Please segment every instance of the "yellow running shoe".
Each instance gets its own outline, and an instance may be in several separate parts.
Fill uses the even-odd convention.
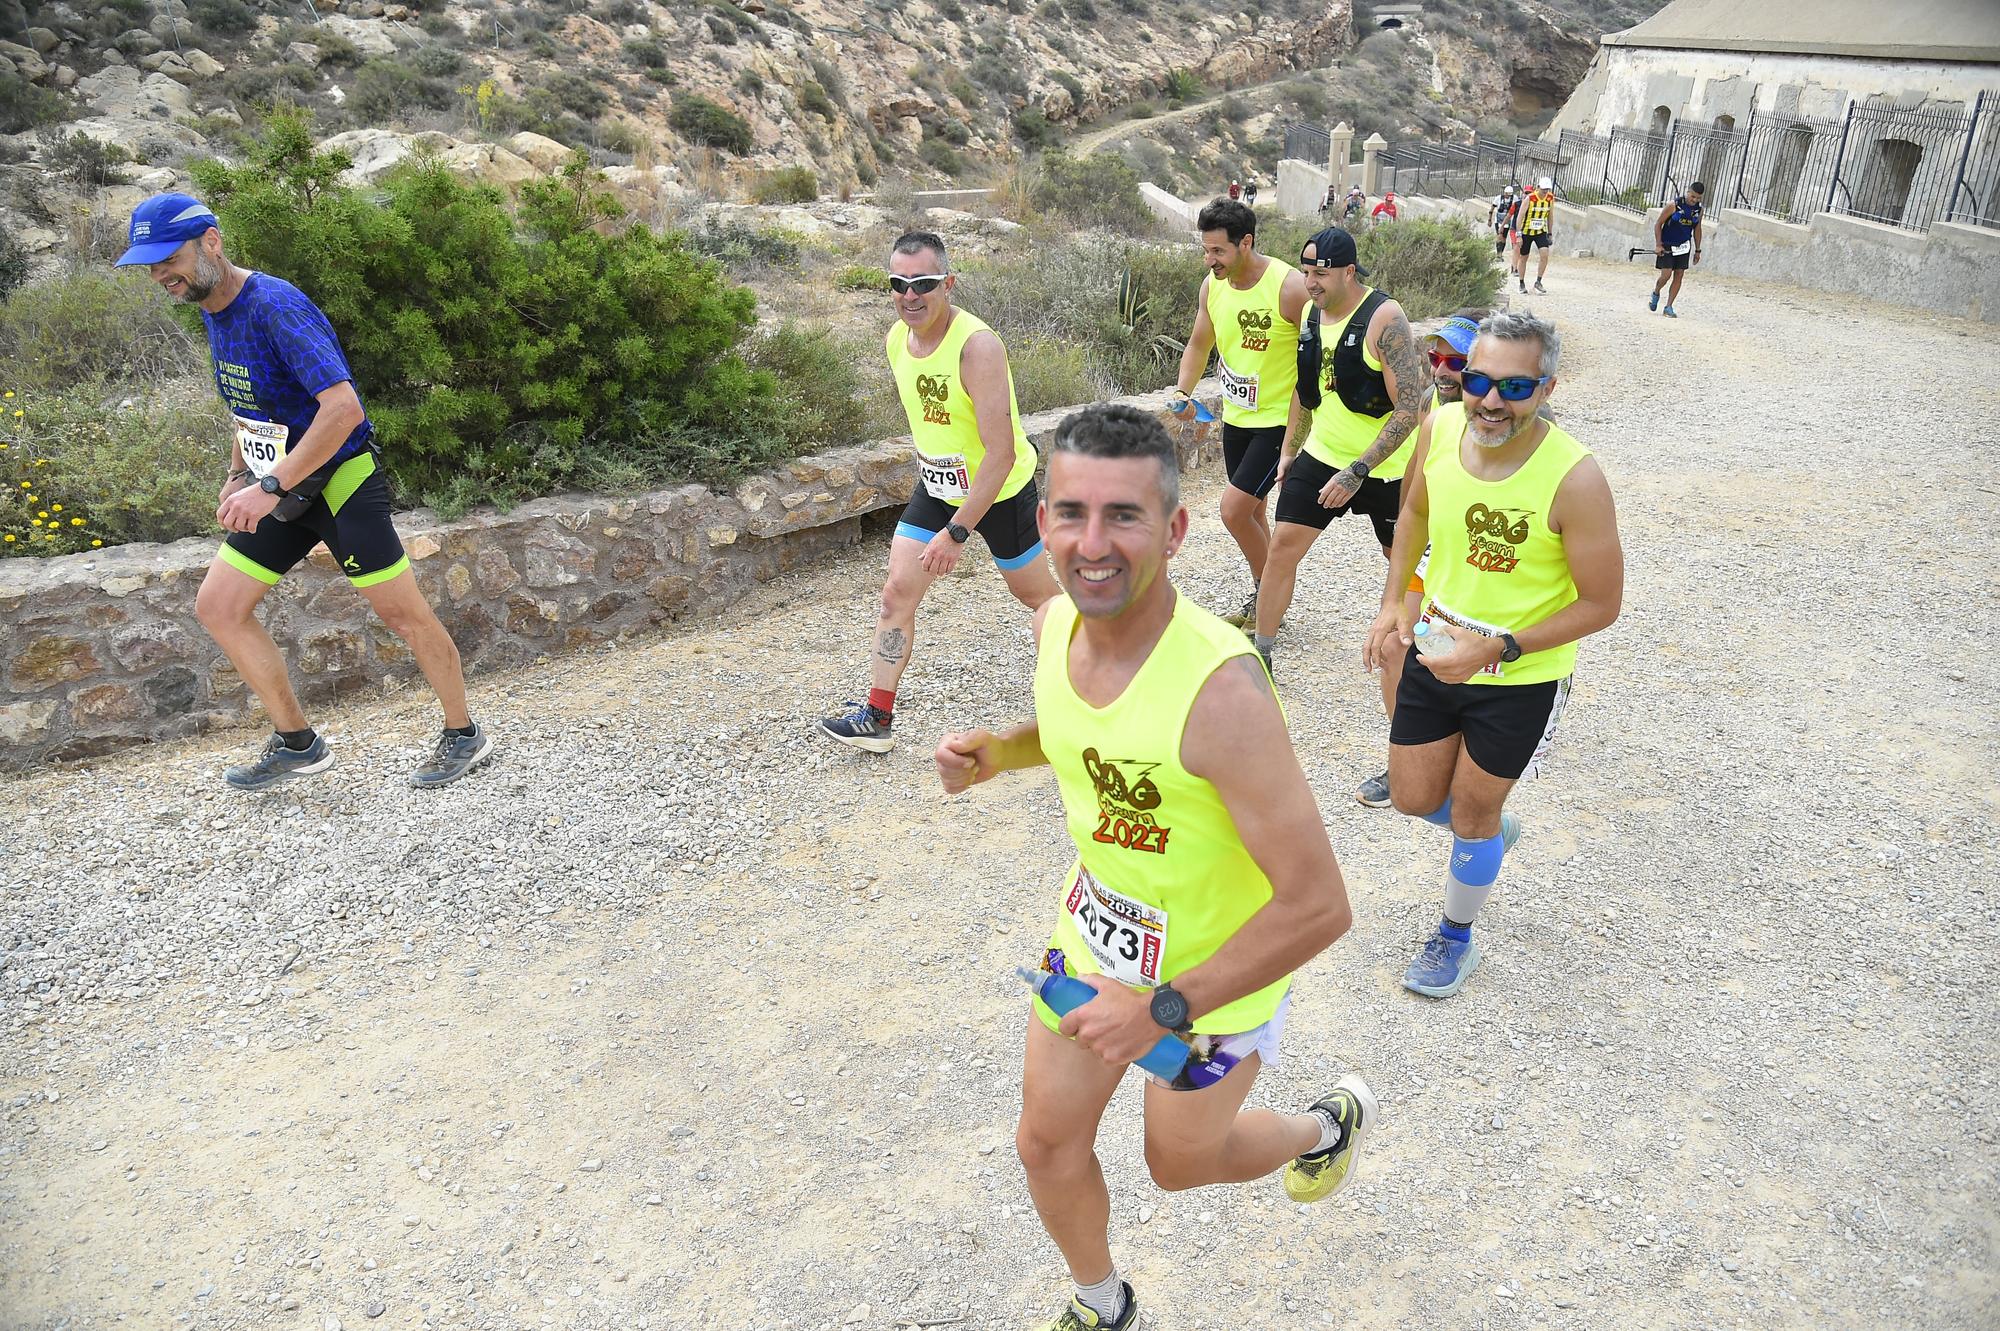
[[[1349,1074],[1338,1082],[1333,1092],[1313,1105],[1313,1110],[1330,1116],[1344,1131],[1335,1148],[1301,1155],[1285,1167],[1284,1186],[1288,1196],[1300,1203],[1318,1202],[1337,1193],[1354,1177],[1365,1135],[1379,1117],[1379,1109],[1371,1091],[1358,1075]]]
[[[1136,1326],[1138,1314],[1136,1298],[1129,1282],[1123,1282],[1122,1287],[1124,1303],[1122,1315],[1115,1321],[1106,1320],[1098,1313],[1073,1297],[1060,1315],[1042,1327],[1040,1331],[1129,1331]]]

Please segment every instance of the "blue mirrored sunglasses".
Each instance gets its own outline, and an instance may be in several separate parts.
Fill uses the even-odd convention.
[[[1532,396],[1538,388],[1549,381],[1553,376],[1528,377],[1522,376],[1498,378],[1479,372],[1467,370],[1462,375],[1463,392],[1468,400],[1481,399],[1497,389],[1502,400],[1513,402],[1523,401]]]

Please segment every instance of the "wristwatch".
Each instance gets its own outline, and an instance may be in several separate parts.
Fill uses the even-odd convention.
[[[1522,649],[1512,634],[1508,632],[1502,632],[1499,636],[1503,644],[1500,660],[1505,663],[1511,663],[1519,659],[1522,654]]]
[[[969,540],[970,530],[960,523],[952,522],[945,527],[945,533],[955,542],[962,544]]]
[[[273,472],[264,476],[259,482],[259,487],[264,493],[281,498],[289,493]]]
[[[1152,991],[1150,1002],[1151,1016],[1155,1023],[1172,1032],[1184,1034],[1191,1029],[1192,1023],[1188,1001],[1169,984],[1164,984]]]
[[[1368,478],[1371,470],[1370,466],[1363,461],[1357,460],[1348,466],[1347,470],[1359,480],[1364,480]]]

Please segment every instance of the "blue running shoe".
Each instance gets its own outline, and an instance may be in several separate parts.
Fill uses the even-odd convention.
[[[1437,998],[1448,997],[1458,992],[1478,964],[1479,954],[1476,942],[1469,936],[1462,939],[1448,936],[1441,925],[1406,971],[1403,980],[1404,986],[1414,992]]]
[[[1657,312],[1659,305],[1660,293],[1656,288],[1651,294],[1649,298],[1649,310]]]
[[[822,719],[818,724],[823,733],[855,748],[874,753],[886,753],[893,747],[892,718],[865,702],[849,703],[847,711]]]
[[[247,765],[228,767],[223,778],[233,788],[246,791],[262,789],[287,780],[319,772],[332,765],[333,757],[323,737],[316,734],[312,743],[305,751],[288,748],[281,736],[273,734],[267,741],[257,760]]]
[[[1519,839],[1521,826],[1518,816],[1512,813],[1503,811],[1501,818],[1501,835],[1503,842],[1503,853],[1510,851]]]
[[[1674,318],[1678,317],[1674,309],[1671,305],[1666,305],[1661,312],[1665,317]]]

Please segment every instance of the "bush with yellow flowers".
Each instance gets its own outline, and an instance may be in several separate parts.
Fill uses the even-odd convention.
[[[47,556],[100,548],[131,541],[168,540],[215,531],[216,496],[229,458],[226,422],[212,393],[202,397],[195,382],[144,399],[121,398],[99,383],[58,395],[0,389],[0,556]]]

